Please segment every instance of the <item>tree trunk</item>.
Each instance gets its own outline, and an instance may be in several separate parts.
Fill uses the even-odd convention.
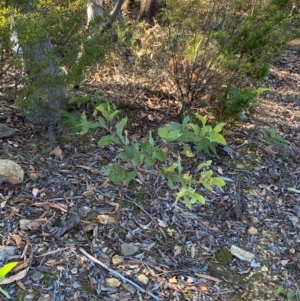
[[[160,10],[161,9],[165,7],[166,7],[166,0],[141,0],[140,12],[139,19],[146,19],[146,20],[150,25],[154,25],[154,19],[158,14]]]
[[[47,127],[49,136],[53,141],[55,138],[53,131],[54,127],[60,123],[60,110],[66,103],[65,75],[59,64],[59,59],[55,56],[49,35],[47,34],[32,42],[27,38],[25,43],[21,45],[24,63],[24,67],[28,75],[28,80],[26,90],[26,98],[23,102],[23,111],[25,119],[34,124],[42,125]],[[26,14],[37,12],[36,3],[38,2],[34,0],[23,1],[13,0],[13,4],[21,13]],[[92,0],[87,9],[88,23],[97,15],[103,17],[102,0]],[[123,3],[123,0],[118,0],[110,15],[112,19],[117,16]],[[16,35],[21,36],[25,28],[19,27]]]
[[[66,98],[66,93],[64,83],[64,74],[59,65],[59,61],[55,56],[53,50],[53,46],[50,41],[50,37],[46,34],[37,41],[29,41],[21,45],[24,64],[24,68],[28,75],[28,80],[26,88],[26,98],[22,101],[24,118],[34,124],[43,125],[47,127],[50,139],[54,139],[53,132],[54,127],[60,122],[60,109],[65,102]],[[36,11],[35,0],[30,0],[21,5],[19,8],[22,13],[27,14]],[[22,36],[24,28],[19,27],[17,30],[17,35]],[[15,6],[18,6],[18,1],[14,1]]]

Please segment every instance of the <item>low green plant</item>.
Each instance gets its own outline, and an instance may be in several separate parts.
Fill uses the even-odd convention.
[[[280,286],[275,290],[275,294],[280,295],[281,295],[285,296],[287,301],[300,301],[300,289],[298,287],[294,290],[291,290],[287,291],[281,286]]]
[[[2,283],[6,276],[10,271],[14,269],[14,267],[19,263],[17,262],[12,262],[5,264],[0,270],[0,284]],[[4,289],[0,287],[0,291],[5,297],[10,298],[10,296],[8,292]]]
[[[98,147],[106,147],[114,144],[118,146],[120,150],[117,157],[117,161],[104,167],[101,172],[104,176],[108,177],[110,181],[120,186],[120,203],[119,201],[117,224],[120,217],[120,212],[124,196],[124,191],[130,182],[138,176],[143,178],[142,174],[149,173],[153,173],[153,171],[149,171],[148,167],[153,166],[160,162],[163,163],[168,159],[164,149],[166,145],[173,148],[175,145],[181,147],[182,153],[185,157],[189,158],[194,156],[191,145],[195,147],[196,154],[201,151],[216,152],[216,144],[226,145],[226,141],[221,133],[224,123],[220,123],[213,127],[206,124],[206,119],[199,114],[195,114],[195,123],[189,121],[192,119],[187,115],[181,123],[170,123],[158,129],[158,137],[161,141],[155,141],[150,130],[147,139],[140,141],[130,138],[125,128],[129,119],[125,117],[116,124],[114,122],[119,112],[114,105],[107,103],[101,103],[95,108],[101,115],[97,117],[97,121],[89,121],[84,113],[78,125],[81,129],[80,134],[86,134],[91,128],[101,128],[108,134],[101,137],[98,143]],[[205,197],[197,192],[198,185],[201,185],[212,192],[216,186],[221,187],[225,185],[224,180],[218,177],[213,177],[213,172],[209,167],[213,161],[207,161],[198,165],[198,170],[195,176],[190,174],[190,171],[185,171],[181,163],[181,156],[178,154],[177,161],[170,166],[165,166],[158,165],[159,173],[162,177],[167,178],[169,189],[177,189],[175,204],[182,198],[189,209],[197,202],[205,204]]]
[[[288,142],[288,141],[282,138],[275,130],[271,129],[270,128],[268,132],[265,136],[266,142],[271,146],[276,146],[278,147],[286,145]]]
[[[212,152],[216,154],[216,144],[226,145],[226,141],[220,132],[221,132],[225,124],[226,123],[220,123],[213,127],[206,124],[206,119],[202,116],[196,112],[195,117],[195,123],[189,122],[191,117],[187,116],[183,120],[182,124],[174,122],[168,124],[158,129],[158,134],[165,143],[170,143],[177,142],[182,143],[184,152],[187,157],[193,156],[189,146],[185,143],[190,143],[194,145],[197,154],[202,151],[208,152]]]
[[[261,87],[257,89],[241,88],[237,88],[230,86],[224,90],[224,92],[218,100],[220,102],[221,106],[220,110],[218,110],[219,120],[226,120],[228,119],[239,120],[240,116],[240,113],[251,108],[256,110],[258,103],[258,96],[269,89]]]

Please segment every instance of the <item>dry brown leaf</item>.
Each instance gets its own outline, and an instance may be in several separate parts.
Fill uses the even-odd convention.
[[[190,258],[195,258],[196,248],[195,249],[195,244],[192,244],[190,251],[191,250],[190,256],[192,257]]]
[[[26,291],[26,288],[22,281],[16,281],[17,284],[20,288],[21,289],[24,291]]]
[[[158,225],[164,228],[168,226],[167,225],[165,222],[158,218]]]
[[[195,276],[206,279],[217,282],[222,282],[222,280],[218,278],[208,275],[204,274],[201,274],[195,273]]]
[[[38,179],[39,173],[37,170],[36,171],[33,165],[30,165],[29,168],[29,176],[31,180],[36,181]]]
[[[15,241],[17,246],[20,246],[22,241],[22,240],[21,236],[16,234],[12,234],[11,236],[14,241]]]
[[[12,282],[20,280],[26,276],[29,269],[30,268],[27,268],[23,270],[16,274],[6,278],[1,282],[1,285],[6,284],[12,283]]]
[[[7,216],[6,216],[2,219],[3,221],[12,219],[13,216],[14,218],[15,213],[19,211],[16,207],[11,207],[11,209],[12,209],[10,214]]]
[[[54,148],[49,154],[50,155],[55,155],[55,157],[59,158],[61,161],[63,158],[62,151],[60,147],[58,146]]]
[[[85,170],[87,170],[93,173],[97,172],[92,168],[84,165],[77,165],[74,167],[78,167],[81,168]]]
[[[182,248],[181,246],[176,246],[175,248],[174,257],[175,257],[180,254],[181,254]]]
[[[19,222],[21,231],[22,230],[38,230],[42,225],[45,220],[46,222],[46,219],[31,220],[25,219],[21,219]]]
[[[48,203],[51,208],[53,208],[61,210],[63,212],[68,212],[68,206],[67,204],[57,203]]]

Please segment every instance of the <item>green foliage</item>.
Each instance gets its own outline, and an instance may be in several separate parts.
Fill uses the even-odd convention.
[[[191,143],[195,145],[196,152],[197,154],[202,151],[216,153],[216,144],[226,145],[226,142],[224,138],[220,133],[225,124],[226,123],[219,123],[213,129],[210,125],[206,125],[206,121],[204,117],[197,113],[195,115],[195,121],[198,123],[189,123],[191,117],[186,116],[181,124],[173,122],[165,125],[165,126],[158,129],[158,134],[165,143],[178,142],[182,144],[184,152],[187,157],[191,157],[193,155],[189,147],[186,143]]]
[[[65,85],[72,84],[78,84],[101,64],[109,60],[110,56],[119,44],[111,39],[116,27],[112,26],[104,31],[99,30],[99,20],[93,21],[87,29],[83,21],[86,14],[86,0],[79,0],[63,2],[62,1],[44,0],[25,2],[14,0],[5,5],[1,3],[0,10],[0,30],[4,37],[0,41],[0,49],[5,48],[6,52],[0,51],[0,65],[4,62],[5,55],[5,66],[10,66],[6,69],[11,68],[20,69],[24,68],[24,62],[21,56],[9,56],[7,50],[12,49],[16,42],[9,39],[13,32],[17,32],[19,41],[21,45],[31,48],[39,43],[49,36],[54,47],[45,56],[40,62],[34,61],[30,73],[30,78],[34,78],[34,69],[38,75],[40,70],[47,69],[54,62],[64,70],[61,74],[60,79]],[[56,85],[56,76],[52,76],[39,78],[39,81],[30,81],[28,76],[26,79],[28,82],[18,94],[20,103],[23,101],[24,97],[39,89],[43,82],[52,87]],[[26,60],[27,68],[31,60]],[[9,16],[13,11],[13,19]],[[57,70],[52,70],[53,72],[57,74]]]
[[[278,134],[277,134],[275,130],[270,128],[268,132],[268,133],[265,134],[265,138],[267,143],[271,146],[276,146],[278,147],[286,145],[289,142],[283,138]]]
[[[257,103],[257,99],[260,94],[268,90],[269,89],[261,87],[257,89],[241,88],[227,87],[222,95],[219,100],[222,105],[222,110],[218,112],[220,119],[228,119],[239,120],[240,113],[250,108],[256,108],[258,104]]]
[[[292,33],[291,28],[293,17],[291,13],[294,0],[234,1],[203,1],[169,0],[167,9],[163,12],[163,28],[156,27],[147,31],[143,38],[143,47],[136,47],[136,56],[143,52],[143,63],[147,57],[149,64],[154,65],[158,74],[157,78],[161,79],[161,74],[165,74],[166,80],[171,80],[177,90],[177,97],[182,103],[180,114],[184,114],[194,106],[203,106],[201,99],[206,95],[214,94],[219,96],[219,100],[225,105],[226,112],[220,117],[235,119],[249,104],[257,101],[257,92],[246,88],[250,81],[263,79],[269,72],[270,66],[284,50],[288,42],[297,35]],[[152,73],[145,70],[147,74]]]
[[[147,139],[140,142],[129,138],[126,128],[128,117],[122,119],[113,127],[113,122],[116,118],[119,111],[108,103],[98,105],[96,108],[101,114],[96,122],[86,120],[86,116],[82,117],[79,125],[81,129],[81,134],[85,134],[90,128],[104,128],[109,134],[101,137],[98,143],[98,147],[105,147],[115,143],[119,147],[120,151],[117,157],[120,160],[103,168],[102,174],[106,176],[113,182],[121,186],[123,191],[124,185],[128,185],[138,174],[147,173],[148,167],[156,165],[159,166],[161,176],[167,179],[170,188],[178,190],[175,201],[177,203],[182,198],[189,209],[197,202],[205,204],[205,198],[197,192],[198,186],[201,185],[212,192],[215,186],[221,187],[225,185],[224,179],[213,177],[213,172],[210,168],[212,161],[203,162],[198,167],[199,174],[194,178],[189,171],[184,171],[181,161],[181,157],[178,155],[177,162],[167,166],[160,167],[159,162],[166,162],[167,156],[163,149],[163,145],[153,139],[152,132],[150,131]],[[215,148],[216,144],[226,145],[224,137],[220,134],[225,124],[220,122],[214,127],[207,125],[204,117],[196,113],[196,119],[201,126],[190,122],[190,117],[186,116],[182,124],[176,123],[170,123],[158,129],[158,134],[164,144],[174,146],[173,142],[183,146],[183,154],[188,158],[193,156],[191,149],[188,143],[194,144],[197,152],[204,150],[210,150],[215,152]],[[204,141],[207,141],[207,149],[203,148]],[[180,188],[176,187],[179,183]],[[124,165],[121,163],[125,161]]]
[[[275,290],[275,294],[280,295],[281,295],[285,296],[287,301],[300,301],[300,291],[298,287],[294,290],[291,290],[287,291],[281,286],[280,286]]]
[[[5,277],[10,271],[14,269],[14,267],[19,263],[17,262],[12,262],[5,264],[0,270],[0,284],[2,283],[5,278]],[[0,291],[5,297],[10,298],[10,296],[8,292],[2,288],[0,286]]]

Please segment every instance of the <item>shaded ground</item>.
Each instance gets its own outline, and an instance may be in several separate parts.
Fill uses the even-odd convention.
[[[300,195],[287,191],[289,187],[300,188],[300,48],[292,48],[274,66],[266,83],[271,90],[261,100],[258,110],[249,117],[251,121],[226,128],[228,144],[233,152],[220,149],[217,156],[212,156],[215,173],[229,178],[228,186],[214,194],[203,191],[208,201],[205,206],[196,205],[192,210],[187,209],[183,203],[173,206],[174,198],[156,169],[127,189],[118,233],[114,224],[102,224],[96,216],[105,215],[116,218],[119,189],[100,176],[100,168],[116,157],[116,148],[99,149],[96,144],[101,135],[97,132],[69,142],[59,144],[61,151],[49,153],[54,149],[43,140],[43,129],[24,123],[22,117],[12,104],[2,103],[3,120],[18,133],[13,139],[3,139],[1,157],[13,160],[24,168],[27,175],[23,184],[14,186],[5,184],[1,185],[1,245],[6,246],[15,246],[17,250],[14,258],[24,263],[20,269],[29,268],[25,278],[4,286],[16,300],[150,300],[154,298],[138,291],[128,284],[119,283],[112,274],[82,254],[80,248],[154,295],[157,300],[286,300],[286,296],[275,294],[275,290],[282,286],[282,291],[296,290],[300,277]],[[130,114],[131,122],[128,131],[141,138],[148,130],[172,119],[175,103],[166,91],[145,84],[123,87],[124,75],[117,74],[95,78],[90,90],[100,89],[105,97],[113,100],[118,98],[119,94],[137,102],[137,110],[124,110]],[[233,244],[254,254],[259,264],[255,267],[225,253]],[[210,157],[204,154],[186,163],[191,169]],[[30,230],[23,230],[19,222],[25,219],[35,221]],[[135,254],[127,253],[120,247],[125,243],[130,244]],[[33,196],[35,187],[38,191],[37,196]]]

